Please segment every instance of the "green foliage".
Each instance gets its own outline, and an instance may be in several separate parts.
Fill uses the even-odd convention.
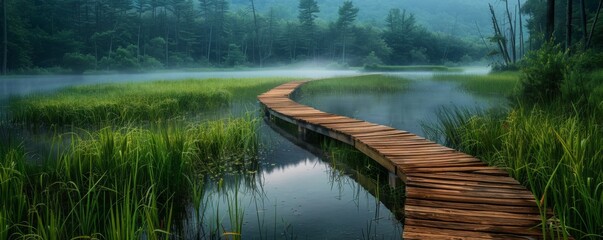
[[[66,54],[79,53],[86,56],[93,55],[98,62],[97,70],[139,71],[144,69],[197,67],[200,61],[205,65],[230,67],[242,64],[261,66],[278,65],[311,59],[331,59],[335,56],[342,56],[342,64],[362,67],[364,58],[372,51],[387,64],[432,63],[459,62],[465,54],[478,60],[483,54],[482,48],[469,38],[463,40],[446,34],[435,34],[413,22],[417,30],[408,33],[404,32],[391,36],[385,33],[378,20],[385,15],[383,6],[404,7],[401,3],[388,0],[380,0],[379,8],[363,2],[320,2],[313,0],[297,0],[279,1],[278,6],[269,6],[269,2],[255,1],[257,14],[248,14],[249,2],[219,0],[137,1],[108,1],[102,4],[92,1],[79,2],[51,0],[40,2],[32,0],[8,0],[8,68],[11,73],[41,72],[37,68],[51,68],[64,65],[78,72],[87,69],[72,62],[65,64],[63,58]],[[409,6],[414,12],[429,8],[422,1]],[[370,21],[362,15],[369,12],[374,16]],[[320,15],[320,10],[324,5],[329,10]],[[231,44],[239,46],[239,51],[234,51]],[[230,10],[230,2],[238,7]],[[339,6],[343,12],[338,20]],[[431,19],[419,18],[423,22]],[[428,10],[422,14],[432,14]],[[464,3],[465,7],[474,6]]]
[[[603,136],[600,114],[589,112],[567,113],[565,104],[557,103],[549,106],[529,108],[520,107],[507,113],[496,112],[487,114],[461,110],[449,110],[440,114],[440,123],[435,129],[436,134],[431,137],[445,136],[447,145],[464,152],[477,156],[490,164],[506,168],[513,177],[532,190],[544,214],[548,207],[554,211],[557,223],[552,225],[543,222],[543,231],[550,233],[548,227],[556,228],[563,234],[569,233],[577,239],[598,239],[603,237],[603,220],[601,216],[603,197],[603,160],[603,151],[600,147],[603,143]],[[566,238],[568,235],[558,235],[557,238]]]
[[[240,101],[244,99],[252,99],[261,93],[288,80],[276,79],[247,79],[238,81],[225,79],[166,81],[143,83],[111,84],[72,87],[52,94],[27,96],[14,99],[10,102],[11,117],[13,122],[25,123],[37,125],[53,125],[74,124],[78,126],[95,125],[102,125],[106,123],[125,123],[141,121],[155,121],[181,117],[187,114],[193,114],[202,110],[215,109],[229,104],[233,101]]]
[[[84,54],[76,52],[77,53],[66,53],[63,58],[63,65],[65,68],[69,68],[75,73],[81,74],[82,73],[87,70],[92,69],[95,67],[96,60],[93,55],[88,54]]]
[[[371,51],[368,56],[365,57],[363,61],[364,65],[365,66],[369,66],[382,65],[383,63],[381,59],[376,55],[374,51]]]
[[[27,162],[23,149],[17,146],[0,145],[0,203],[0,236],[4,239],[20,238],[65,239],[81,238],[138,239],[143,238],[160,239],[172,236],[173,226],[181,224],[173,216],[182,215],[195,196],[190,192],[202,191],[204,175],[219,178],[225,174],[239,171],[244,173],[256,170],[259,119],[249,117],[238,119],[228,119],[187,126],[169,125],[154,126],[158,129],[128,128],[117,130],[107,128],[79,135],[73,134],[66,142],[58,136],[52,145],[60,149],[57,158],[51,158],[42,165]]]
[[[164,67],[162,63],[160,61],[153,57],[146,55],[142,58],[141,68],[146,69],[161,69]]]
[[[530,102],[547,102],[559,99],[581,105],[586,104],[591,93],[597,86],[603,84],[595,75],[590,74],[603,63],[603,55],[590,51],[582,51],[572,54],[566,51],[562,51],[559,45],[555,45],[549,42],[544,44],[541,49],[528,53],[522,65],[522,72],[521,97]]]
[[[493,95],[491,94],[506,96],[516,95],[520,81],[520,72],[496,72],[485,75],[457,74],[452,74],[440,73],[434,74],[433,79],[440,81],[452,81],[460,83],[461,87],[466,90],[476,94]]]
[[[561,85],[561,91],[563,100],[574,102],[576,104],[587,104],[589,97],[595,88],[603,85],[603,79],[597,77],[597,73],[593,73],[594,70],[603,66],[603,54],[592,52],[594,51],[581,51],[570,56],[567,63],[568,67],[563,76],[564,79]]]
[[[365,76],[334,78],[315,81],[302,85],[301,92],[304,94],[308,93],[309,94],[320,92],[398,92],[406,89],[408,85],[408,80],[398,77],[379,75],[365,75]]]
[[[530,101],[543,102],[552,101],[561,95],[561,86],[565,72],[566,72],[568,60],[565,52],[561,50],[561,47],[551,42],[547,42],[538,50],[529,52],[524,59],[522,70],[523,75],[521,81],[522,81],[521,90],[521,96]]]
[[[423,71],[446,72],[459,72],[463,70],[459,68],[450,68],[445,66],[431,65],[422,65],[400,66],[377,65],[368,65],[364,67],[364,71],[387,72],[393,72],[416,71]]]
[[[240,47],[234,44],[230,44],[228,49],[228,53],[225,58],[224,61],[226,65],[227,66],[232,67],[242,65],[246,63],[246,56],[241,52]]]

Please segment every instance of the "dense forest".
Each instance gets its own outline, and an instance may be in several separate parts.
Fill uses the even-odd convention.
[[[495,45],[497,37],[508,39],[515,26],[512,41],[505,40],[505,45],[521,45],[521,49],[535,49],[542,43],[546,5],[544,0],[512,1],[485,1],[478,4],[466,0],[444,1],[394,1],[388,0],[368,1],[263,0],[16,0],[2,0],[3,73],[29,72],[42,69],[60,71],[83,72],[87,70],[130,70],[172,68],[229,67],[242,65],[258,67],[291,64],[310,60],[335,67],[358,66],[373,64],[407,65],[412,64],[465,64],[481,60],[496,62],[505,56]],[[487,3],[493,4],[493,12],[499,15],[502,33],[493,33]],[[597,1],[586,1],[585,16],[592,20],[597,8]],[[556,40],[563,40],[565,35],[564,23],[558,20],[555,31]],[[556,15],[562,16],[566,14],[564,1],[557,1]],[[599,45],[602,31],[592,31],[600,34],[593,37],[592,44]],[[444,11],[451,8],[462,9],[468,14],[459,15],[457,11]],[[576,7],[574,17],[579,18],[581,9]],[[518,16],[523,16],[525,21],[518,25]],[[577,40],[582,29],[573,34]]]
[[[419,23],[412,12],[400,8],[382,9],[379,16],[366,2],[350,2],[294,1],[287,10],[278,4],[269,8],[269,1],[185,0],[4,0],[3,5],[8,49],[6,63],[6,72],[25,71],[37,68],[54,68],[61,67],[80,72],[91,69],[103,70],[107,69],[122,70],[191,67],[228,67],[238,65],[261,66],[292,63],[309,60],[323,60],[339,65],[359,66],[367,63],[408,64],[439,64],[453,62],[468,62],[481,59],[487,51],[483,45],[475,41],[468,41],[452,34],[452,26],[447,24],[448,33],[433,31]],[[366,7],[373,14],[359,20]]]

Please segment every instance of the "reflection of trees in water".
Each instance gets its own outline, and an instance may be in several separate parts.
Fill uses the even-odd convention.
[[[329,174],[329,180],[332,188],[337,188],[341,194],[343,187],[350,187],[363,188],[377,200],[376,203],[382,203],[395,214],[397,219],[402,219],[403,215],[403,207],[404,187],[401,181],[396,176],[396,186],[390,186],[390,173],[376,162],[351,146],[326,138],[319,134],[310,132],[306,137],[305,141],[297,137],[293,125],[280,121],[273,122],[267,121],[268,125],[274,130],[293,143],[321,157],[320,159],[328,163]],[[360,197],[360,189],[356,189],[355,201]],[[291,164],[299,164],[299,159],[297,162]],[[285,166],[281,166],[278,168],[285,168]],[[356,184],[349,181],[354,181]]]
[[[318,159],[310,157],[300,157],[298,152],[292,151],[291,157],[275,159],[264,159],[276,154],[261,151],[276,151],[283,149],[260,150],[261,159],[255,167],[231,174],[227,174],[218,180],[206,178],[201,204],[196,209],[194,205],[188,206],[189,215],[184,222],[182,231],[184,238],[200,239],[231,238],[237,235],[224,235],[225,232],[229,234],[236,234],[236,230],[242,230],[238,224],[246,214],[245,221],[253,227],[243,230],[247,235],[249,231],[261,239],[275,237],[282,238],[295,238],[299,232],[277,210],[281,203],[275,199],[270,199],[264,188],[265,181],[264,177],[275,171],[282,170],[303,164],[310,159]],[[380,210],[382,204],[393,212],[398,220],[402,219],[403,193],[403,185],[395,188],[389,186],[388,182],[389,172],[372,160],[356,150],[343,144],[327,141],[317,134],[311,134],[306,142],[296,137],[296,129],[281,122],[277,123],[268,122],[266,126],[273,130],[265,129],[261,131],[265,134],[279,134],[292,143],[312,153],[313,156],[320,156],[319,160],[328,163],[327,170],[328,181],[333,189],[341,194],[347,191],[352,192],[354,202],[358,209],[362,197],[375,198],[374,215],[366,224],[366,228],[361,231],[368,237],[375,234],[379,221],[384,218]],[[282,147],[286,143],[275,144],[271,147]],[[280,141],[276,137],[266,141]],[[236,207],[232,206],[235,201],[239,203]],[[228,214],[239,211],[238,215]],[[278,161],[278,165],[271,163]]]

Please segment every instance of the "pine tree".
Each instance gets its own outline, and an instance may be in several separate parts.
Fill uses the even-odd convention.
[[[336,23],[336,27],[341,34],[342,42],[342,63],[345,64],[346,62],[346,50],[347,40],[351,27],[357,16],[359,9],[355,7],[351,1],[345,1],[341,7],[340,7],[338,12],[339,16]]]

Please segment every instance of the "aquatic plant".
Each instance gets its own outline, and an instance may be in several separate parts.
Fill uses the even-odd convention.
[[[38,95],[32,95],[10,99],[10,116],[13,122],[31,125],[61,125],[70,124],[78,126],[93,125],[124,125],[132,122],[165,120],[214,109],[224,107],[234,102],[251,101],[259,94],[288,80],[284,78],[270,78],[266,79],[220,79],[168,81],[164,81],[141,83],[119,83],[72,87],[53,93]]]
[[[452,68],[444,66],[436,65],[416,65],[400,66],[378,65],[368,65],[364,67],[364,71],[381,72],[398,72],[419,71],[423,71],[446,72],[460,72],[463,70],[460,68]]]
[[[239,169],[244,172],[252,170],[242,168],[258,166],[249,161],[256,161],[258,139],[256,130],[259,120],[250,116],[242,119],[229,119],[196,124],[189,126],[169,125],[148,129],[137,127],[126,127],[121,129],[105,128],[83,134],[68,134],[57,137],[54,143],[60,150],[57,157],[50,157],[40,165],[28,162],[25,151],[18,145],[0,145],[0,205],[0,235],[3,239],[24,238],[59,239],[83,238],[132,239],[164,239],[175,235],[176,216],[185,214],[182,206],[193,200],[198,204],[204,183],[201,179],[210,174],[217,179],[222,174]],[[231,166],[231,160],[236,167],[222,167],[227,170],[211,170],[216,166]],[[207,164],[208,158],[213,164]]]
[[[366,75],[362,76],[334,78],[325,79],[318,81],[312,81],[301,86],[301,94],[326,93],[325,92],[333,93],[336,92],[394,92],[407,89],[408,84],[408,80],[399,77],[380,75]]]
[[[518,72],[498,72],[485,75],[473,74],[454,74],[438,73],[433,75],[433,79],[439,81],[451,81],[459,83],[463,89],[472,93],[487,95],[497,95],[510,96],[515,94],[518,92],[520,73]]]
[[[506,168],[513,177],[533,191],[544,216],[548,207],[554,211],[556,222],[549,222],[543,217],[543,230],[560,238],[567,238],[568,233],[577,239],[598,239],[603,237],[603,184],[603,126],[596,112],[565,112],[565,104],[557,103],[547,106],[535,106],[531,108],[521,106],[507,113],[483,113],[479,114],[461,109],[443,111],[440,115],[440,122],[436,128],[430,129],[446,138],[445,144],[457,149],[477,156],[490,164]]]

